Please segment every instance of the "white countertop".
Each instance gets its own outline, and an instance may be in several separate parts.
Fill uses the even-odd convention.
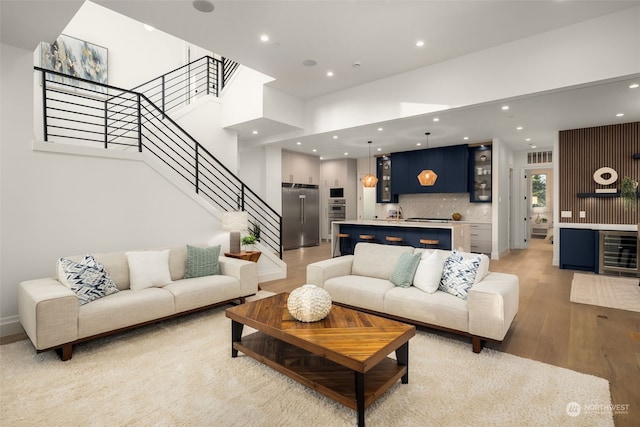
[[[627,231],[637,231],[637,225],[633,224],[606,224],[584,223],[558,223],[559,228],[574,228],[583,229],[604,230]]]
[[[464,225],[461,221],[441,222],[414,222],[402,220],[398,222],[391,220],[388,221],[379,219],[373,220],[353,220],[335,221],[334,224],[356,225],[379,226],[408,227],[415,228],[428,228],[451,229],[455,228],[460,225]]]

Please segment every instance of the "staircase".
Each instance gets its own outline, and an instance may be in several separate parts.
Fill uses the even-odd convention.
[[[154,158],[167,172],[187,184],[196,195],[205,200],[220,212],[242,210],[248,213],[250,228],[260,227],[261,249],[282,259],[282,217],[204,147],[170,117],[169,112],[188,105],[205,96],[218,96],[239,64],[232,61],[206,56],[130,90],[97,83],[37,67],[42,88],[43,128],[45,141],[122,150],[136,150]]]

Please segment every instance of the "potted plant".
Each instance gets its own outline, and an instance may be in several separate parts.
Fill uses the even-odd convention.
[[[623,177],[621,184],[621,188],[620,197],[623,199],[624,207],[633,209],[636,208],[637,202],[637,195],[638,181],[634,180],[629,177]]]
[[[241,244],[245,250],[247,249],[246,246],[252,245],[256,242],[256,238],[254,235],[250,234],[249,235],[243,236],[241,239]]]

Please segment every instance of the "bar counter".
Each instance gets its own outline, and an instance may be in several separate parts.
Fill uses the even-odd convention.
[[[399,244],[417,247],[423,247],[419,239],[433,239],[440,240],[437,248],[448,250],[455,248],[461,251],[470,252],[470,227],[468,223],[452,222],[414,222],[402,220],[346,220],[332,222],[332,256],[339,256],[342,252],[346,254],[353,253],[353,249],[357,243],[363,241],[359,236],[366,234],[374,236],[373,243],[390,244],[386,239],[387,236],[399,237],[403,239]],[[341,244],[337,237],[338,232],[349,234],[349,238],[345,239]]]

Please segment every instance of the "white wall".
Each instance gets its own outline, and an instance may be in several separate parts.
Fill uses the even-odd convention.
[[[518,218],[511,216],[512,208],[510,201],[511,196],[510,191],[511,186],[509,174],[509,170],[514,167],[514,152],[508,146],[498,139],[493,140],[492,150],[494,157],[494,163],[497,173],[493,172],[492,181],[493,190],[492,209],[492,258],[497,259],[510,250],[510,215],[512,221],[517,221]]]
[[[186,64],[187,52],[187,43],[173,36],[158,30],[150,32],[145,29],[142,24],[132,19],[91,2],[85,2],[64,30],[64,34],[108,48],[108,84],[127,89],[130,89]],[[196,53],[204,51],[200,48],[194,48]]]
[[[268,76],[246,67],[241,66],[236,70],[233,84],[227,87],[224,91],[221,97],[224,101],[225,105],[223,117],[223,126],[231,126],[257,119],[263,117],[263,111],[264,107],[263,98],[263,85],[273,79]]]
[[[640,55],[632,54],[638,50],[637,29],[640,24],[640,7],[606,16],[467,55],[451,60],[313,99],[305,103],[305,135],[400,118],[450,107],[471,105],[637,73],[640,69]]]
[[[1,58],[0,90],[1,95],[0,128],[1,178],[0,322],[2,334],[15,333],[17,325],[17,285],[23,280],[54,275],[55,260],[61,256],[116,250],[153,248],[161,245],[206,242],[220,232],[211,214],[141,161],[122,160],[32,151],[33,134],[32,53],[2,44],[0,52]]]
[[[171,113],[172,118],[197,141],[201,143],[204,147],[233,173],[238,175],[238,155],[237,132],[230,129],[222,128],[223,103],[218,99],[210,97],[206,97],[197,101],[192,105],[186,108],[178,109]]]

